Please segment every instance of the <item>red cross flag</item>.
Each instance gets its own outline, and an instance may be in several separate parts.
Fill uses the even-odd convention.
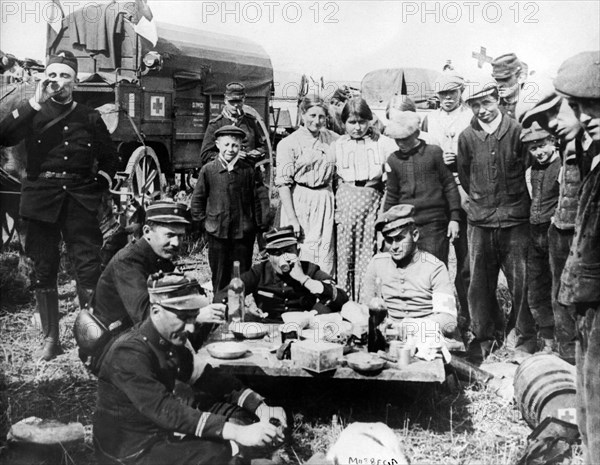
[[[153,15],[150,8],[147,3],[147,0],[136,0],[136,13],[134,21],[134,29],[136,33],[151,42],[154,47],[158,40],[158,35],[156,25],[153,19]]]

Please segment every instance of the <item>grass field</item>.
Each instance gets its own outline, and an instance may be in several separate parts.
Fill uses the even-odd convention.
[[[464,465],[468,464],[509,465],[516,463],[526,444],[527,435],[531,432],[513,402],[503,400],[490,389],[453,382],[430,386],[418,384],[378,384],[374,382],[340,382],[335,380],[305,379],[299,381],[247,379],[249,385],[291,411],[294,419],[289,440],[278,455],[282,463],[301,463],[317,452],[325,452],[335,440],[345,425],[355,421],[382,422],[394,429],[413,465]],[[78,357],[71,330],[77,309],[74,285],[67,272],[62,274],[60,286],[61,336],[65,354],[50,362],[34,362],[32,352],[40,343],[39,331],[32,324],[34,301],[27,289],[28,283],[23,273],[26,269],[14,251],[0,255],[0,264],[2,268],[0,322],[0,462],[26,465],[59,464],[95,465],[91,443],[91,425],[95,402],[96,380],[86,372]],[[80,422],[86,427],[86,442],[57,449],[54,454],[24,456],[7,446],[5,439],[10,425],[30,416]],[[203,250],[190,246],[191,258],[200,279],[209,277]],[[571,463],[580,464],[582,460],[578,456]]]

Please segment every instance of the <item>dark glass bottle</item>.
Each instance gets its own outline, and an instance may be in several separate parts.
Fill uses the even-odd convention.
[[[388,315],[387,307],[383,298],[382,289],[382,283],[381,278],[376,278],[376,294],[370,301],[368,305],[369,313],[368,338],[367,345],[368,352],[375,352],[386,349],[385,328],[387,313]]]

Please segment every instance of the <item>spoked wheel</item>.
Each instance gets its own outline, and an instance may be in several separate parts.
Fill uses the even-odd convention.
[[[125,184],[125,189],[131,193],[134,199],[138,201],[140,205],[146,206],[150,202],[161,198],[164,190],[163,178],[160,167],[160,164],[155,152],[150,146],[142,147],[137,148],[130,157],[125,171],[129,176]]]
[[[1,224],[2,238],[2,245],[1,249],[7,246],[11,241],[13,237],[16,230],[17,222],[9,212],[2,210],[0,220]]]

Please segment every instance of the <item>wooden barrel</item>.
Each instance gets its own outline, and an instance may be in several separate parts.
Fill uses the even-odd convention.
[[[528,358],[520,365],[515,374],[514,381],[514,396],[522,416],[533,429],[545,418],[549,416],[561,419],[576,424],[576,381],[575,367],[554,355],[548,354],[537,354]]]

